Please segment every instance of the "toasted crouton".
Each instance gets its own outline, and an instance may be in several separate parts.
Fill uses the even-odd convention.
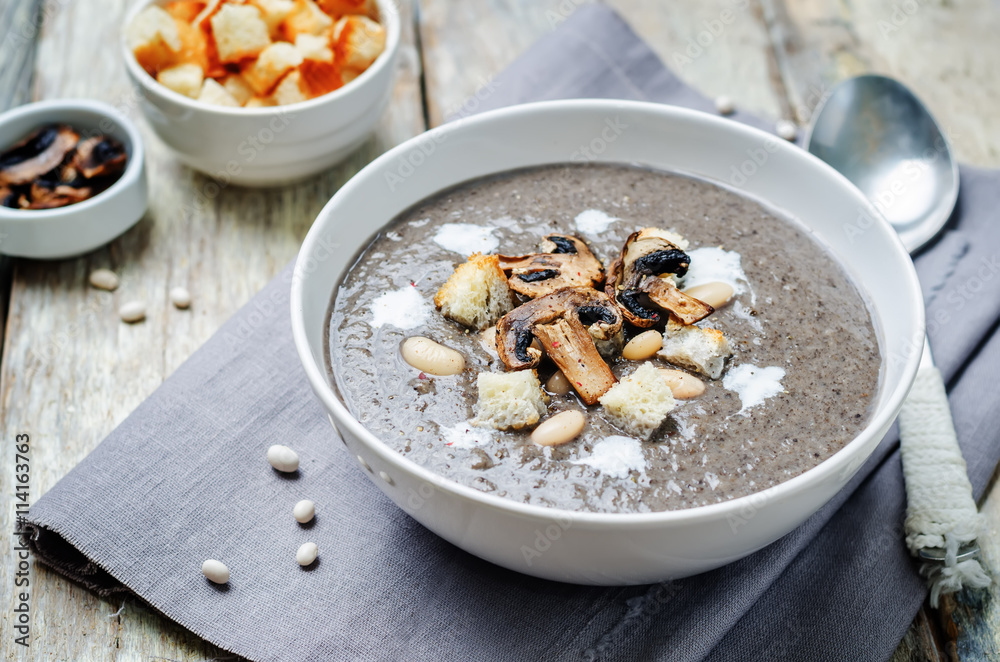
[[[350,15],[341,18],[334,26],[333,35],[334,48],[339,62],[343,67],[362,71],[372,64],[385,47],[386,39],[386,31],[380,24],[364,16]]]
[[[318,0],[318,4],[324,11],[332,16],[338,17],[349,14],[364,15],[372,18],[376,18],[377,10],[374,0]]]
[[[183,45],[175,20],[167,11],[156,5],[151,5],[140,12],[126,28],[126,40],[138,63],[146,70],[154,75],[161,70],[173,65]]]
[[[277,105],[277,102],[271,97],[254,96],[242,105],[246,108],[258,108],[273,107]]]
[[[671,389],[658,369],[648,362],[640,365],[633,373],[616,384],[599,399],[611,423],[631,435],[643,439],[649,439],[676,405]]]
[[[340,70],[331,62],[327,62],[305,59],[298,69],[301,75],[303,84],[310,97],[316,97],[334,91],[343,85]]]
[[[164,9],[172,16],[176,19],[181,20],[188,24],[192,23],[205,8],[205,3],[197,0],[174,0],[164,5]]]
[[[480,331],[494,323],[514,307],[510,290],[505,276],[499,265],[499,257],[495,255],[483,255],[475,252],[466,263],[460,265],[439,290],[435,296],[434,302],[444,316],[466,326]]]
[[[294,0],[250,0],[251,4],[257,7],[261,14],[263,19],[268,26],[272,38],[276,37],[284,21],[292,12],[295,8],[295,4]]]
[[[277,105],[287,105],[308,100],[310,98],[298,70],[293,70],[282,79],[273,92],[272,97]]]
[[[355,79],[359,76],[361,72],[353,69],[343,68],[340,71],[340,76],[342,85],[346,85]]]
[[[225,4],[210,20],[215,43],[220,61],[224,63],[232,63],[259,55],[271,42],[267,25],[262,18],[259,10],[251,5],[243,5]]]
[[[333,19],[319,8],[313,0],[296,0],[294,10],[285,20],[282,27],[286,38],[294,43],[300,34],[323,35],[333,24]]]
[[[238,74],[228,75],[224,80],[223,87],[242,105],[246,104],[254,95],[254,92],[252,88],[242,76]]]
[[[210,19],[213,17],[221,10],[224,0],[208,0],[204,8],[192,22],[192,26],[205,30],[211,30]]]
[[[201,91],[197,97],[198,101],[214,105],[233,107],[240,107],[241,105],[224,87],[214,80],[210,78],[204,81]]]
[[[537,376],[533,370],[524,370],[515,372],[499,373],[481,372],[477,378],[478,400],[476,406],[477,417],[470,422],[475,426],[495,428],[499,430],[520,429],[537,424],[546,411],[548,398],[542,390]]]
[[[704,328],[693,325],[683,325],[671,319],[668,323],[664,333],[662,349],[656,355],[667,362],[704,374],[712,379],[718,379],[722,372],[726,359],[732,354],[728,341],[722,333],[716,329]]]
[[[302,57],[296,47],[286,42],[276,42],[264,49],[255,61],[243,68],[243,76],[257,94],[264,94],[270,91],[286,73],[299,65],[302,61]]]
[[[329,41],[326,37],[306,34],[301,34],[296,37],[295,46],[304,59],[330,63],[333,63],[334,55]]]
[[[196,64],[205,71],[209,68],[208,47],[208,35],[203,31],[180,19],[175,19],[183,47],[177,55],[175,64]]]
[[[157,81],[166,87],[180,94],[193,98],[197,98],[201,92],[203,80],[203,70],[199,65],[187,63],[179,65],[160,71],[157,77]]]

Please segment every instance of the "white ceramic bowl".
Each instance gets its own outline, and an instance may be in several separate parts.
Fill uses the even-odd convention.
[[[444,125],[395,148],[374,161],[340,189],[321,212],[302,246],[292,280],[291,311],[294,340],[309,380],[351,453],[365,461],[374,482],[398,505],[431,530],[473,554],[513,570],[549,579],[588,584],[638,584],[687,576],[727,564],[765,546],[797,527],[847,483],[889,429],[915,376],[925,331],[922,301],[912,262],[891,228],[854,186],[824,163],[795,146],[738,123],[702,113],[656,104],[599,100],[573,100],[515,106]],[[411,205],[438,191],[473,178],[522,167],[576,160],[635,163],[690,174],[732,185],[800,219],[835,252],[870,297],[883,354],[882,383],[872,419],[863,432],[832,457],[807,472],[757,494],[714,505],[669,512],[630,514],[602,514],[567,511],[519,503],[462,486],[416,465],[383,443],[352,417],[331,385],[324,361],[324,332],[330,300],[345,271],[377,230]],[[853,244],[845,225],[858,223],[859,215],[873,219]]]
[[[380,21],[387,30],[386,47],[373,64],[357,78],[334,92],[297,104],[265,108],[231,108],[202,103],[173,91],[160,84],[138,64],[124,37],[124,29],[141,10],[157,0],[144,0],[136,3],[127,14],[122,28],[121,47],[128,74],[139,95],[143,113],[159,137],[184,164],[213,178],[221,184],[273,186],[299,180],[328,168],[343,160],[362,144],[372,131],[391,95],[400,35],[399,13],[393,0],[377,0]]]
[[[144,149],[138,129],[130,120],[114,108],[102,102],[85,99],[65,99],[38,102],[20,106],[0,115],[0,154],[24,138],[30,133],[46,124],[61,123],[69,125],[86,135],[99,133],[112,137],[121,142],[127,153],[126,169],[120,178],[106,190],[85,201],[59,208],[43,210],[16,210],[0,206],[0,254],[41,259],[60,259],[85,253],[111,241],[135,224],[145,213],[148,200]]]

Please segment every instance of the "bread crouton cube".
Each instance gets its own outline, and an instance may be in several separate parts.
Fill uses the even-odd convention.
[[[481,330],[493,324],[514,307],[506,276],[500,267],[498,256],[475,253],[465,263],[460,265],[439,290],[434,299],[435,306],[440,309],[444,316],[470,328]]]
[[[335,24],[333,34],[334,49],[337,55],[338,61],[343,67],[362,71],[372,64],[385,48],[386,38],[386,31],[380,24],[364,16],[351,15],[343,17]]]
[[[310,98],[302,80],[301,73],[297,70],[293,70],[282,79],[273,92],[272,97],[277,105],[287,105],[308,100]]]
[[[536,374],[532,369],[513,372],[501,373],[482,372],[477,376],[478,399],[476,406],[476,418],[471,421],[473,425],[483,427],[492,427],[499,430],[522,429],[537,424],[546,412],[548,399],[542,389]]]
[[[683,325],[671,319],[665,329],[662,348],[656,355],[663,360],[705,375],[712,379],[718,379],[721,375],[726,360],[732,353],[727,339],[721,332],[715,329],[698,327],[694,325]]]
[[[175,64],[196,64],[205,71],[209,68],[208,45],[208,37],[207,33],[180,19],[175,19],[182,44],[182,47],[176,58]]]
[[[267,25],[273,39],[277,36],[282,24],[286,19],[295,9],[295,4],[294,0],[250,0],[250,4],[256,6],[260,12],[263,19]]]
[[[151,5],[137,14],[133,20],[126,28],[126,40],[138,63],[146,70],[154,75],[159,71],[173,65],[183,45],[175,19],[164,9],[156,5]]]
[[[298,68],[302,78],[303,85],[311,98],[325,94],[335,90],[342,86],[341,72],[333,63],[307,59]]]
[[[179,65],[160,71],[157,77],[157,81],[166,87],[180,94],[193,98],[197,98],[201,92],[203,80],[203,70],[199,65],[187,63]]]
[[[214,80],[210,78],[204,81],[201,91],[197,97],[198,101],[214,105],[232,107],[240,107],[241,105],[224,87]]]
[[[243,68],[243,75],[245,79],[257,94],[265,94],[271,90],[286,73],[299,65],[302,61],[302,56],[293,44],[285,42],[276,42],[264,49],[255,61]]]
[[[255,95],[253,89],[241,75],[237,74],[233,74],[228,76],[224,79],[223,86],[236,100],[239,104],[244,105]]]
[[[213,35],[220,61],[224,63],[233,63],[248,58],[254,57],[261,53],[271,42],[267,25],[262,18],[259,10],[251,5],[224,4],[221,8],[210,20]]]
[[[371,18],[376,18],[377,10],[374,0],[318,0],[318,4],[324,12],[332,16],[338,17],[350,14],[367,16]]]
[[[216,15],[222,7],[224,0],[208,0],[205,6],[195,19],[191,22],[194,27],[205,30],[211,30],[210,19]]]
[[[191,24],[205,8],[205,3],[197,0],[174,0],[164,5],[164,9],[172,16],[176,19],[183,21],[188,24]]]
[[[633,436],[643,439],[649,439],[660,426],[676,405],[671,389],[657,368],[648,362],[642,364],[630,375],[620,381],[600,397],[599,401],[604,407],[605,414],[612,424]]]
[[[329,41],[326,37],[306,34],[301,34],[296,37],[295,46],[305,60],[313,60],[322,62],[333,63],[334,55]]]
[[[357,78],[361,72],[351,69],[346,69],[342,68],[340,71],[340,76],[342,85],[345,85]]]
[[[292,12],[285,20],[282,27],[287,40],[294,43],[300,34],[323,35],[333,24],[333,19],[319,8],[313,0],[295,0],[295,7]]]
[[[259,96],[254,96],[242,105],[246,108],[260,108],[273,107],[278,105],[274,98],[269,96],[265,97]]]

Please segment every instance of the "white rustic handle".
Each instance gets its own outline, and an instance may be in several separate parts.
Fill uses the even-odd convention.
[[[899,416],[902,461],[907,495],[906,542],[912,554],[918,555],[921,549],[933,548],[944,552],[943,563],[936,561],[925,563],[921,572],[929,579],[932,605],[937,606],[939,594],[954,592],[965,586],[982,587],[989,585],[990,580],[976,559],[957,560],[959,547],[976,541],[981,523],[967,473],[967,468],[959,447],[941,374],[932,364],[928,352]]]

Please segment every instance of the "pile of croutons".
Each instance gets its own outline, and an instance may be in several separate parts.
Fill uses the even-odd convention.
[[[222,106],[255,108],[297,103],[329,93],[350,82],[370,66],[385,48],[386,30],[377,20],[377,10],[373,0],[174,0],[162,5],[151,5],[139,13],[126,29],[126,39],[138,62],[159,83],[176,92],[205,103]]]

